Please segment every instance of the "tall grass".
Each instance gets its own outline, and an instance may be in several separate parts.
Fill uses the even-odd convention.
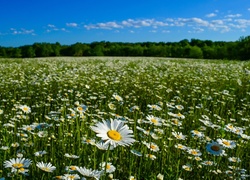
[[[100,179],[149,179],[162,179],[161,174],[166,179],[248,179],[249,169],[250,146],[249,142],[250,136],[249,124],[250,116],[250,71],[250,63],[235,61],[179,60],[159,58],[123,58],[119,57],[105,58],[65,58],[13,59],[0,59],[0,178],[11,179],[39,179],[65,178],[64,174],[77,174],[81,177],[90,178],[83,175],[74,169],[70,170],[68,166],[84,167],[93,170],[102,171]],[[128,125],[132,131],[136,142],[126,147],[120,146],[103,150],[95,145],[101,140],[90,127],[99,122],[116,118]],[[212,141],[219,142],[219,138],[237,143],[235,148],[223,147],[223,153],[218,156],[212,154],[207,151],[206,146]],[[18,157],[32,160],[32,164],[27,168],[24,175],[20,169],[5,168],[4,162]],[[35,165],[39,162],[50,163],[57,168],[51,172],[45,172]],[[111,163],[116,169],[111,173],[101,167],[101,163]],[[158,125],[150,122],[148,117],[153,117],[162,123]],[[178,139],[173,133],[181,133],[185,135],[185,139]],[[22,105],[30,106],[31,112],[23,112]],[[190,153],[191,148],[201,152],[200,156]],[[193,130],[200,132],[201,136],[192,135]],[[37,156],[33,153],[45,151],[44,155]],[[177,144],[187,147],[182,149],[178,148]],[[232,156],[235,162],[231,161]],[[122,98],[118,99],[115,95]]]

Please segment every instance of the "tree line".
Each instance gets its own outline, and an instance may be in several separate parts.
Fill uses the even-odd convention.
[[[210,59],[246,60],[250,60],[250,36],[245,37],[240,37],[239,40],[233,42],[204,40],[195,39],[187,40],[189,39],[184,39],[178,42],[140,42],[136,43],[114,42],[102,41],[98,42],[86,43],[77,43],[70,45],[62,45],[58,42],[54,43],[35,43],[32,45],[26,45],[18,47],[0,47],[0,57],[9,58],[25,58],[40,57],[63,56],[143,56],[162,57],[185,58]]]

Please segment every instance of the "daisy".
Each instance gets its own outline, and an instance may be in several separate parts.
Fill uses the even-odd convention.
[[[4,161],[4,164],[3,164],[5,168],[19,169],[24,168],[28,168],[29,166],[32,162],[30,159],[20,158],[12,158],[12,159]]]
[[[173,118],[169,121],[171,121],[171,124],[178,126],[182,126],[182,122],[178,119],[177,118]]]
[[[77,167],[76,170],[81,174],[86,177],[92,177],[98,179],[100,179],[101,175],[103,175],[103,171],[94,170],[85,168],[86,167]]]
[[[152,124],[156,126],[161,126],[162,124],[162,120],[160,118],[152,116],[153,115],[148,115],[146,118],[150,124]]]
[[[44,155],[44,154],[48,154],[47,153],[44,149],[43,151],[39,151],[34,153],[34,155],[38,157],[39,156],[40,157]]]
[[[120,96],[116,94],[111,95],[114,97],[112,98],[114,98],[118,101],[120,102],[123,101],[123,98]]]
[[[103,122],[98,122],[95,126],[91,126],[91,129],[95,132],[96,132],[98,137],[101,137],[104,142],[105,140],[105,144],[109,144],[115,147],[119,145],[124,146],[128,146],[134,143],[135,141],[135,139],[131,138],[134,136],[130,133],[133,133],[133,131],[128,129],[130,128],[126,125],[124,125],[124,122],[119,120],[114,119],[116,120],[111,119],[110,122],[108,119],[107,121],[103,120]]]
[[[72,166],[66,166],[65,169],[68,173],[72,173],[76,171],[78,169],[75,169],[79,166],[74,166],[70,165]]]
[[[65,154],[64,156],[70,158],[75,159],[79,158],[79,156],[66,153]]]
[[[158,145],[152,142],[148,143],[145,142],[144,144],[149,148],[147,149],[151,149],[150,150],[155,152],[159,151],[159,149]]]
[[[146,154],[146,157],[150,158],[151,160],[155,160],[156,158],[156,156],[152,154]]]
[[[224,147],[231,148],[231,149],[236,147],[236,143],[234,141],[223,139],[217,139],[217,142],[223,146]]]
[[[183,165],[182,168],[187,171],[192,171],[192,169],[191,165],[187,164],[188,165]]]
[[[185,108],[181,105],[175,105],[176,109],[181,110],[183,110]]]
[[[193,137],[197,137],[201,138],[205,136],[203,133],[197,130],[192,130],[191,132]]]
[[[207,166],[211,166],[216,164],[212,161],[204,161],[200,163]]]
[[[130,175],[129,180],[135,180],[137,179],[133,176],[131,176]]]
[[[31,111],[30,107],[29,107],[26,105],[21,105],[19,108],[25,113],[30,113]]]
[[[212,141],[212,142],[207,144],[206,146],[206,150],[211,154],[214,155],[219,156],[224,154],[223,146],[217,142]]]
[[[182,132],[172,132],[172,136],[173,134],[177,139],[184,140],[186,139],[186,135],[183,135]]]
[[[179,149],[184,150],[188,149],[188,147],[181,144],[177,144],[176,143],[175,148]]]
[[[115,171],[116,170],[115,166],[112,165],[112,163],[108,163],[104,162],[100,164],[101,168],[108,173],[111,173]]]
[[[63,174],[65,175],[61,176],[61,179],[68,180],[70,180],[81,179],[79,175],[77,174]]]
[[[36,165],[37,167],[46,172],[52,172],[57,168],[54,166],[50,163],[38,162]]]
[[[188,149],[187,152],[192,155],[196,156],[200,156],[203,154],[199,151],[201,150],[195,149]]]
[[[148,105],[146,106],[150,108],[150,110],[154,110],[161,111],[162,109],[160,106],[156,105]]]
[[[231,162],[235,162],[233,163],[240,162],[241,162],[240,158],[236,157],[230,157],[227,159]]]

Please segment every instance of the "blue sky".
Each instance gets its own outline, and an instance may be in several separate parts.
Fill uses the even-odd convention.
[[[96,41],[125,42],[144,42],[148,41],[155,42],[177,42],[183,39],[189,39],[194,38],[203,40],[224,41],[233,41],[237,40],[242,36],[246,36],[250,35],[250,0],[149,0],[50,0],[0,0],[0,46],[13,47],[32,44],[36,42],[48,42],[53,43],[57,42],[68,45],[78,42],[89,43]]]

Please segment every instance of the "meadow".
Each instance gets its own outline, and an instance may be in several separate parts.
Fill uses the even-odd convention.
[[[30,179],[34,180],[61,179],[91,179],[150,180],[175,179],[179,180],[198,179],[249,179],[250,169],[250,128],[250,61],[201,60],[134,57],[87,57],[83,58],[65,57],[55,58],[9,59],[0,59],[0,179]]]

